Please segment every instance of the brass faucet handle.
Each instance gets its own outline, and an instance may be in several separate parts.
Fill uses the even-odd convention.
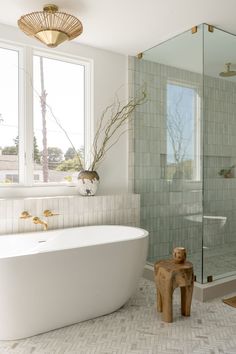
[[[50,210],[45,210],[44,209],[43,214],[45,217],[49,217],[59,215],[58,213],[55,213]]]
[[[33,216],[27,211],[23,211],[22,213],[21,211],[20,218],[23,219],[31,218]]]

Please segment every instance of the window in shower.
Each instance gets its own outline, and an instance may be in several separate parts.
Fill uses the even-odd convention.
[[[166,143],[167,152],[165,158],[164,178],[169,179],[200,180],[200,110],[199,108],[200,102],[197,88],[192,86],[173,81],[167,83],[167,96],[166,100],[167,120],[167,145]]]
[[[18,71],[19,51],[14,49],[10,46],[0,47],[0,78],[1,76],[0,85],[0,126],[0,185],[4,185],[14,184],[19,182],[18,136],[18,121],[19,111],[18,96],[19,92],[18,85],[19,87]]]

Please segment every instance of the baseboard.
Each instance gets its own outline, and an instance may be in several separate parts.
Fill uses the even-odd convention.
[[[236,291],[236,276],[230,276],[232,277],[228,277],[205,284],[201,284],[196,282],[194,284],[194,288],[193,297],[197,300],[204,302],[218,297],[222,297],[226,295]],[[144,278],[149,280],[154,281],[153,267],[149,264],[147,264],[144,269],[143,276]]]

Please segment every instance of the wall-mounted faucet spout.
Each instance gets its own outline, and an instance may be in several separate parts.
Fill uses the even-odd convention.
[[[40,219],[39,217],[35,216],[32,218],[33,223],[35,224],[39,224],[43,225],[43,230],[46,231],[48,230],[48,225],[46,221]]]

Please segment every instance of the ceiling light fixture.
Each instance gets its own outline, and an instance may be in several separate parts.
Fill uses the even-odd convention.
[[[22,16],[18,21],[18,26],[26,35],[34,37],[49,47],[55,47],[67,40],[71,40],[75,38],[81,34],[83,30],[83,26],[79,19],[72,15],[63,12],[59,12],[57,6],[52,4],[44,5],[43,11],[33,12]]]

